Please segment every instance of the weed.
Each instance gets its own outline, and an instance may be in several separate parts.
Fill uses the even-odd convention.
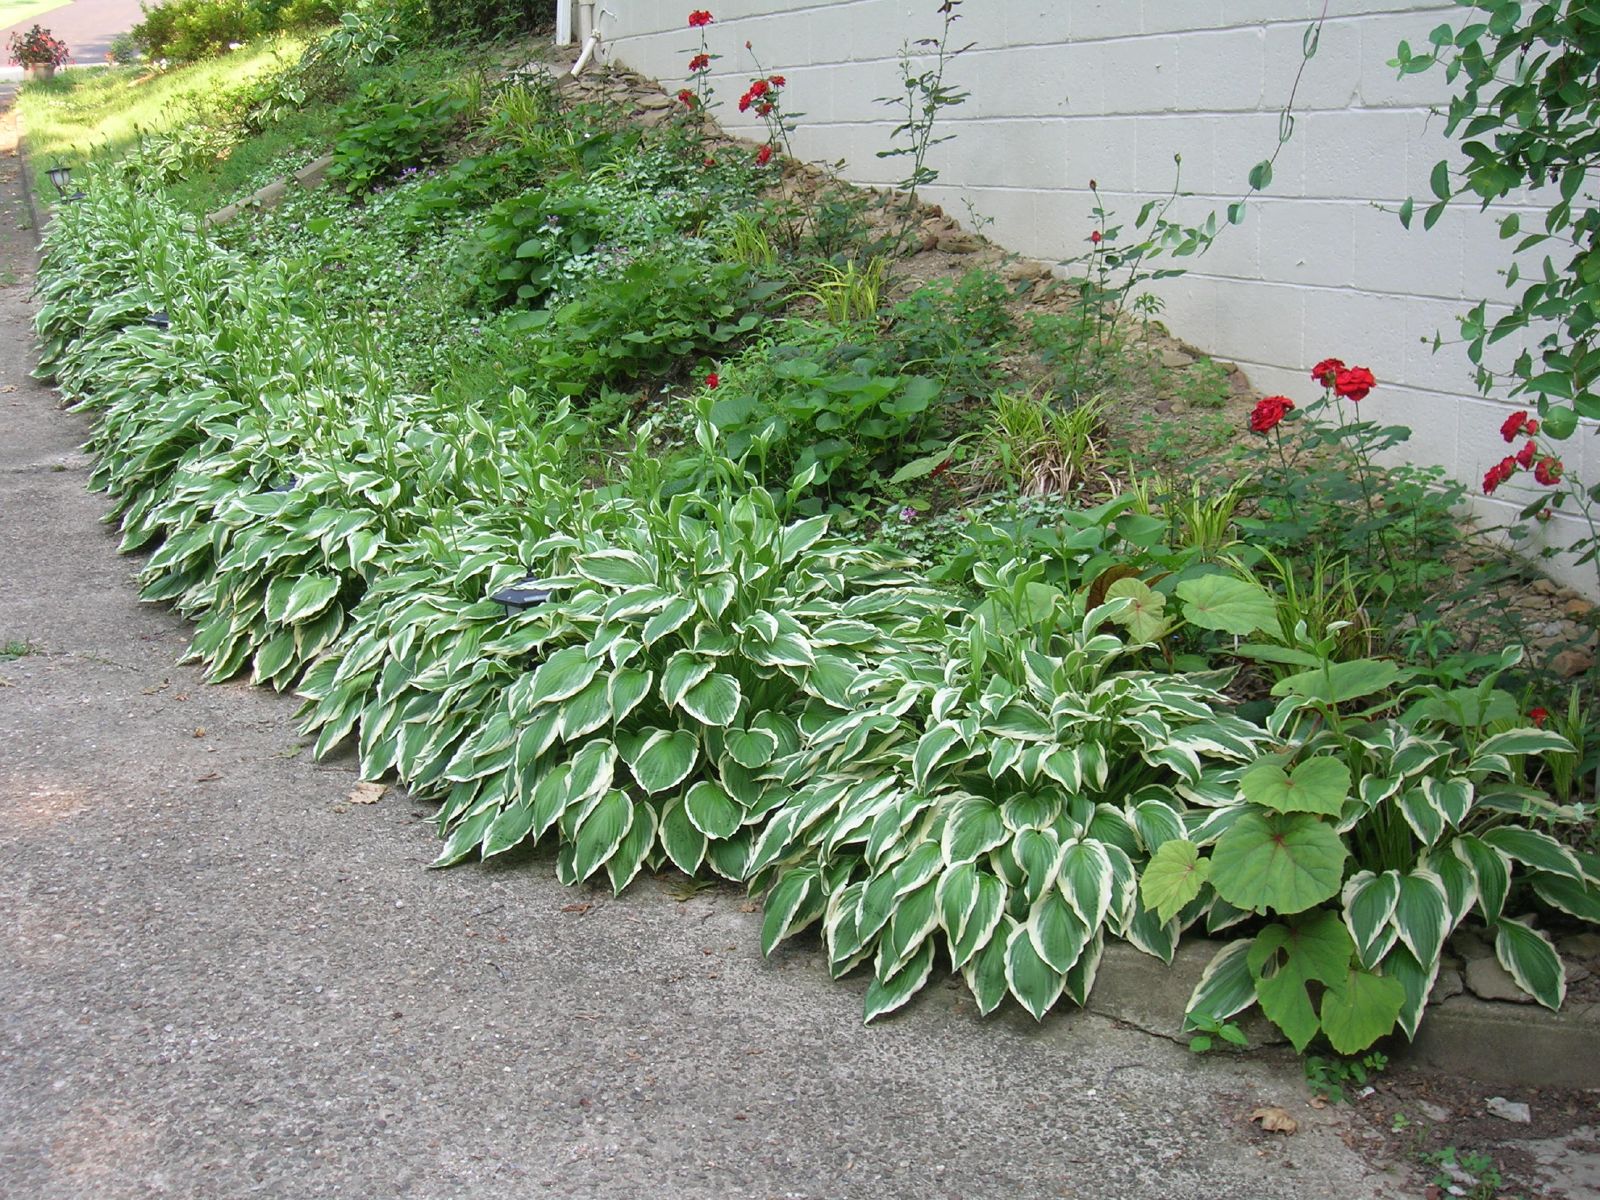
[[[1097,441],[1103,422],[1103,407],[1093,400],[1067,407],[1053,394],[1037,390],[1029,392],[998,391],[991,399],[992,407],[974,458],[973,471],[989,482],[1009,485],[1025,495],[1069,495],[1094,468],[1100,454]]]
[[[7,661],[40,653],[39,647],[30,641],[13,639],[0,644],[0,661]]]
[[[811,288],[799,294],[816,302],[821,316],[835,326],[844,327],[873,320],[879,309],[886,272],[886,259],[875,255],[862,266],[852,259],[842,267],[828,263],[820,264],[818,278]]]
[[[1313,1095],[1329,1103],[1340,1104],[1348,1102],[1346,1087],[1360,1088],[1367,1086],[1369,1079],[1387,1069],[1389,1059],[1381,1053],[1374,1052],[1359,1058],[1328,1058],[1312,1055],[1304,1060],[1305,1077]]]

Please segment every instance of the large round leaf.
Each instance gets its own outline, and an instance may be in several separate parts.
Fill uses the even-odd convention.
[[[1335,831],[1313,815],[1250,811],[1243,814],[1217,842],[1212,855],[1211,883],[1220,896],[1238,908],[1259,912],[1298,913],[1339,893],[1347,851]]]

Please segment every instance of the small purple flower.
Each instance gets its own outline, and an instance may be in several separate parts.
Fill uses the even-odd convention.
[[[909,506],[901,508],[899,516],[901,521],[907,523],[914,522],[918,515],[916,510]]]

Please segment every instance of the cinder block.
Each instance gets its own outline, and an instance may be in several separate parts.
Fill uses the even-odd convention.
[[[1144,33],[1184,32],[1237,25],[1250,21],[1249,17],[1239,17],[1233,11],[1234,3],[1224,4],[1219,0],[1143,0],[1140,25]]]
[[[1183,34],[1172,39],[1144,39],[1155,44],[1150,49],[1175,57],[1175,107],[1185,111],[1230,112],[1259,110],[1263,104],[1264,56],[1265,38],[1260,27]]]

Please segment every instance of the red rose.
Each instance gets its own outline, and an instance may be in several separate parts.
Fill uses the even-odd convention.
[[[1095,230],[1090,233],[1089,239],[1091,243],[1096,245],[1100,244],[1103,239],[1102,233],[1098,230]]]
[[[1537,706],[1529,709],[1528,716],[1535,726],[1542,728],[1547,722],[1549,715],[1548,710],[1541,706]]]
[[[769,143],[760,148],[755,157],[756,166],[764,166],[769,163],[773,155],[773,148]]]
[[[741,113],[748,111],[752,101],[751,95],[747,93],[742,95],[738,103],[738,108]]]
[[[700,53],[692,57],[687,67],[691,73],[695,73],[705,70],[709,67],[711,60],[710,55],[706,53]]]
[[[687,89],[683,89],[677,94],[677,98],[685,107],[694,108],[696,101],[695,93]]]
[[[757,106],[758,115],[765,117],[771,114],[775,107],[770,103],[765,102]]]
[[[703,167],[708,168],[714,167],[716,165],[716,161],[714,157],[708,156],[703,159]]]
[[[1510,415],[1502,425],[1500,431],[1503,438],[1507,443],[1512,443],[1528,422],[1528,414],[1524,411],[1519,411]]]
[[[1540,421],[1533,419],[1529,419],[1522,430],[1530,437],[1535,436],[1539,433],[1540,425]]]
[[[1249,422],[1251,430],[1256,433],[1265,434],[1278,425],[1286,413],[1295,407],[1293,401],[1284,396],[1271,396],[1260,400],[1251,413]]]
[[[752,82],[748,90],[747,94],[753,97],[758,97],[766,94],[769,90],[769,85],[767,81],[762,78]]]
[[[716,389],[719,385],[719,376],[714,372],[707,375],[705,379],[705,386],[709,389]]]
[[[1511,456],[1507,456],[1488,470],[1484,477],[1483,483],[1485,495],[1492,494],[1498,486],[1513,477],[1516,472],[1517,466],[1516,459]]]
[[[774,75],[769,78],[770,84],[775,88],[783,88],[786,84],[786,78],[781,75]]]
[[[706,10],[694,10],[689,14],[688,23],[690,28],[697,28],[709,25],[713,20],[712,14]]]
[[[1344,369],[1344,362],[1336,358],[1329,358],[1321,361],[1311,370],[1311,380],[1325,387],[1333,387],[1335,375]]]
[[[1517,464],[1524,469],[1531,467],[1537,451],[1536,443],[1530,438],[1515,456]]]
[[[1564,468],[1559,459],[1552,457],[1545,457],[1539,462],[1534,471],[1536,481],[1545,486],[1553,486],[1560,482]]]
[[[1358,402],[1365,397],[1376,384],[1375,377],[1371,371],[1362,367],[1355,367],[1335,372],[1334,389],[1337,394],[1354,402]]]

